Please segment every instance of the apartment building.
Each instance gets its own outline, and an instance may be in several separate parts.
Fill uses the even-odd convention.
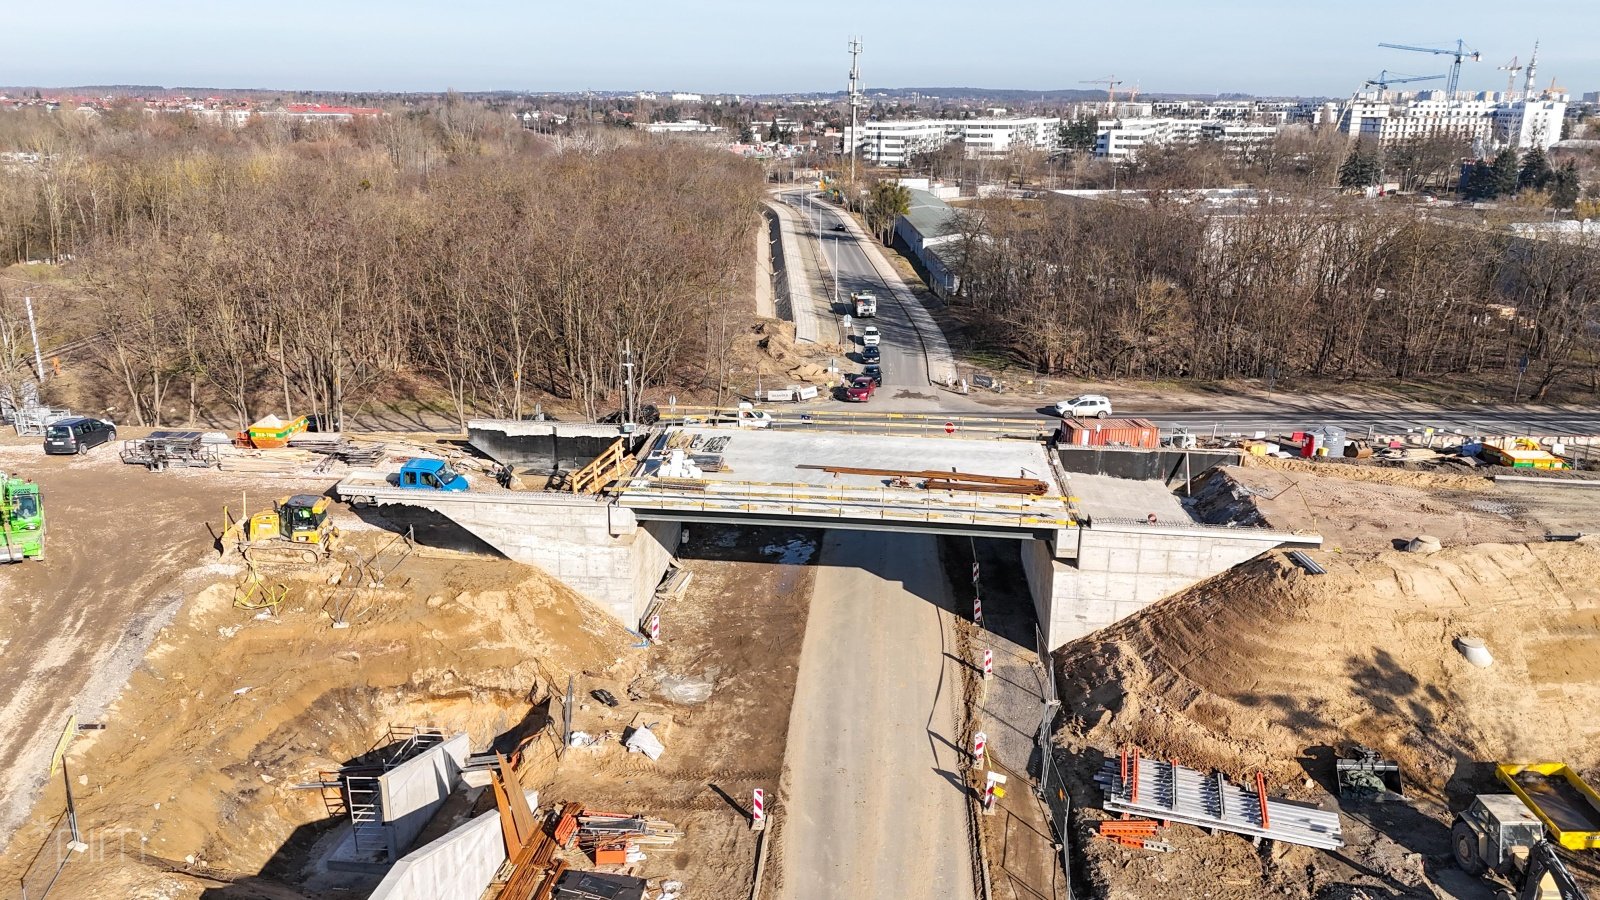
[[[1052,151],[1059,145],[1060,119],[1037,117],[1031,118],[944,120],[930,119],[873,121],[862,123],[854,132],[846,127],[843,146],[854,146],[858,155],[869,162],[882,166],[901,166],[917,154],[937,150],[952,141],[962,141],[968,157],[1001,156],[1021,147]]]
[[[1508,146],[1522,151],[1536,147],[1547,149],[1560,139],[1562,122],[1568,104],[1559,100],[1512,100],[1446,98],[1442,92],[1432,91],[1409,98],[1384,94],[1362,94],[1351,101],[1340,126],[1353,139],[1373,140],[1384,146],[1414,139],[1447,136],[1470,142],[1477,153],[1488,153],[1492,148]]]
[[[1123,160],[1135,158],[1143,148],[1154,145],[1191,145],[1204,141],[1215,141],[1242,153],[1272,139],[1278,132],[1278,126],[1219,119],[1151,117],[1101,121],[1094,151],[1096,157]]]

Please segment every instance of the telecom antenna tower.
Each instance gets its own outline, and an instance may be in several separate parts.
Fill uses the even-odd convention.
[[[852,57],[852,62],[849,78],[849,100],[851,115],[851,125],[849,134],[850,182],[854,186],[856,171],[856,147],[859,141],[857,115],[861,97],[858,59],[862,49],[861,40],[853,38],[850,42],[849,51]]]
[[[1535,100],[1537,60],[1539,42],[1536,40],[1532,55],[1525,71],[1525,99],[1530,101]]]

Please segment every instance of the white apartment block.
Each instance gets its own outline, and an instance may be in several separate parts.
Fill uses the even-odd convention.
[[[1059,118],[1032,118],[945,120],[934,119],[874,121],[862,123],[854,133],[846,128],[844,147],[854,146],[862,158],[876,165],[893,167],[905,164],[916,154],[937,150],[952,141],[963,141],[967,157],[1000,156],[1020,147],[1052,151],[1059,145]]]
[[[1495,139],[1509,146],[1521,150],[1527,150],[1536,147],[1546,150],[1561,139],[1563,122],[1568,104],[1557,100],[1524,100],[1500,106],[1494,110]]]
[[[1145,147],[1158,144],[1194,144],[1204,141],[1215,141],[1241,152],[1271,140],[1278,133],[1278,126],[1214,119],[1150,117],[1101,121],[1094,151],[1096,157],[1118,160],[1133,159]]]
[[[1353,139],[1369,139],[1385,146],[1420,138],[1451,136],[1472,143],[1475,152],[1487,153],[1491,147],[1504,146],[1525,150],[1536,146],[1546,150],[1560,139],[1562,122],[1568,104],[1559,100],[1444,99],[1442,92],[1427,92],[1414,99],[1391,98],[1386,94],[1363,94],[1352,100],[1340,126]]]
[[[678,122],[666,122],[634,123],[635,128],[654,134],[720,134],[724,129],[719,126],[706,123],[702,123],[695,119],[688,119]]]

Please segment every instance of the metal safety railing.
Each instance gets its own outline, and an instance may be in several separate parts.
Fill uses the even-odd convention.
[[[954,522],[1037,528],[1067,528],[1076,525],[1064,498],[1057,496],[1013,502],[972,495],[971,499],[943,493],[936,497],[890,488],[710,481],[699,482],[691,489],[637,477],[618,491],[618,503],[629,508],[817,516],[925,523]]]

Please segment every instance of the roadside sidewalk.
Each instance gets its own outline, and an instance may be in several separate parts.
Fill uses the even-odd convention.
[[[786,284],[789,303],[795,325],[795,338],[797,343],[821,343],[824,325],[818,313],[818,292],[814,279],[815,266],[809,263],[810,256],[803,253],[798,221],[792,208],[780,200],[770,199],[765,203],[778,217],[780,233],[780,259],[773,261],[782,274],[781,284]]]

